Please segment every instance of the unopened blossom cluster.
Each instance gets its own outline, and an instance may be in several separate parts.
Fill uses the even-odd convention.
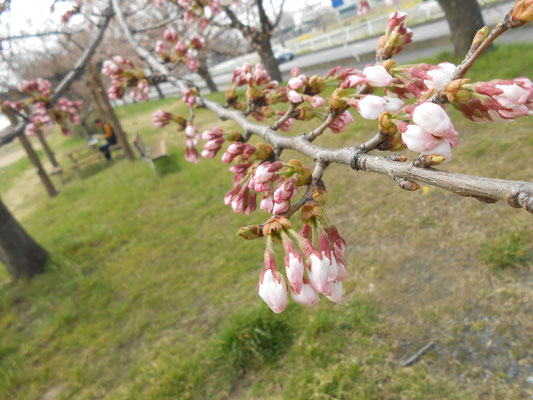
[[[192,72],[197,72],[198,68],[198,62],[194,52],[202,49],[204,46],[204,40],[198,36],[195,36],[189,40],[180,39],[176,30],[168,27],[164,32],[164,40],[160,40],[156,42],[155,51],[160,57],[164,63],[181,63],[187,66]]]
[[[453,81],[446,86],[446,95],[452,105],[457,109],[462,112],[465,117],[475,122],[502,122],[511,120],[520,117],[533,115],[533,82],[528,78],[523,77],[512,80],[496,80],[488,82],[482,82],[470,83],[468,79],[462,79]]]
[[[285,87],[279,89],[279,82],[271,79],[263,65],[259,63],[254,66],[246,62],[242,67],[238,67],[234,70],[230,84],[226,90],[226,101],[228,106],[244,111],[246,109],[257,121],[261,122],[277,114],[270,106],[278,103],[287,101],[287,91]],[[237,88],[243,86],[248,86],[246,92],[246,102],[240,101],[237,92]]]
[[[14,109],[18,111],[24,111],[27,115],[30,121],[25,128],[26,134],[31,135],[36,134],[39,129],[53,127],[56,123],[61,126],[62,133],[69,136],[71,132],[65,123],[68,121],[76,125],[81,124],[81,118],[80,114],[82,107],[82,101],[71,101],[65,98],[60,98],[54,108],[49,108],[50,98],[54,92],[52,83],[45,79],[39,78],[31,81],[26,80],[22,82],[19,89],[23,93],[32,95],[31,97],[25,100],[25,105],[14,103]]]
[[[108,98],[117,100],[122,98],[128,88],[131,88],[130,92],[130,96],[138,101],[147,100],[150,88],[146,74],[142,68],[135,67],[132,61],[120,56],[116,56],[109,60],[104,61],[102,68],[102,73],[110,78],[112,82],[108,90]]]
[[[233,211],[239,213],[250,213],[257,208],[256,200],[259,194],[263,196],[260,202],[260,208],[266,212],[275,215],[285,214],[291,208],[291,200],[298,194],[298,188],[308,184],[311,178],[311,173],[308,167],[303,165],[297,160],[292,160],[287,163],[274,159],[274,153],[271,146],[259,143],[255,146],[242,142],[236,142],[229,145],[222,157],[222,163],[234,163],[229,170],[234,174],[233,187],[225,196],[225,204],[232,207]]]
[[[264,268],[260,275],[258,287],[258,294],[271,309],[275,313],[281,313],[287,306],[289,293],[295,303],[310,307],[316,305],[320,300],[320,295],[324,296],[334,303],[341,303],[343,292],[342,283],[346,275],[346,267],[344,261],[346,242],[340,235],[336,227],[328,223],[321,206],[317,201],[305,205],[302,209],[302,215],[303,227],[299,233],[292,229],[292,223],[285,217],[273,217],[262,226],[257,225],[245,227],[238,232],[238,236],[248,240],[263,236],[267,238],[267,242],[264,257]],[[283,259],[285,275],[278,268],[273,247],[274,241],[282,244],[285,255]]]

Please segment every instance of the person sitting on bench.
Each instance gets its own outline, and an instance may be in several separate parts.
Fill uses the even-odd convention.
[[[103,129],[105,134],[104,136],[106,143],[98,148],[104,155],[107,160],[111,160],[111,152],[110,147],[117,144],[117,138],[114,131],[111,126],[107,123],[103,123],[100,119],[96,119],[95,123],[99,128]]]

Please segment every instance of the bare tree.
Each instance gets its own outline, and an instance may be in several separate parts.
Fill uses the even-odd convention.
[[[242,6],[246,11],[234,9],[235,6],[224,6],[223,9],[230,22],[230,26],[241,31],[243,35],[260,57],[261,62],[265,67],[271,77],[278,81],[282,81],[282,75],[279,68],[278,63],[274,56],[271,41],[272,36],[281,19],[285,0],[283,0],[276,15],[271,19],[267,14],[263,0],[251,0],[247,2],[243,2]]]

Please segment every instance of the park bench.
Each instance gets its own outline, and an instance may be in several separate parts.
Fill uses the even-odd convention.
[[[146,162],[150,164],[151,168],[155,171],[155,167],[154,162],[157,160],[168,156],[168,153],[165,141],[161,139],[162,140],[158,140],[153,146],[149,147],[145,144],[137,132],[134,138],[133,143],[135,147],[138,151],[142,159]]]
[[[59,178],[61,184],[63,184],[63,169],[62,167],[58,165],[59,166],[54,167],[51,172],[51,175],[57,175]]]

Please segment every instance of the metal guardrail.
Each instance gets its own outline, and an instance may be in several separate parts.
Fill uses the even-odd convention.
[[[296,54],[311,52],[335,46],[341,45],[346,41],[354,41],[383,32],[386,28],[388,23],[388,15],[367,20],[360,23],[339,28],[325,34],[312,38],[301,41],[293,40],[287,43],[287,47]],[[409,14],[408,25],[412,25],[418,23],[438,18],[443,17],[444,13],[437,1],[433,0],[432,1],[419,4],[406,10]]]

